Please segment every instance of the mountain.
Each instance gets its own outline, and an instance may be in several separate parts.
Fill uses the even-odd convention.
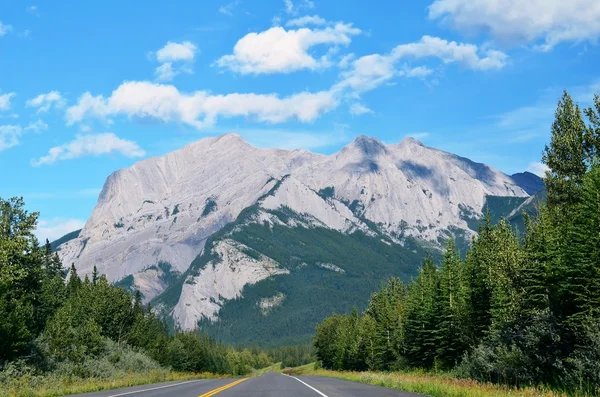
[[[532,195],[538,192],[544,188],[544,184],[542,179],[538,176],[530,172],[526,172],[511,174],[511,178],[521,187],[529,194]]]
[[[450,235],[469,242],[489,198],[498,198],[507,214],[529,197],[534,178],[511,177],[480,163],[426,146],[411,137],[387,146],[375,138],[360,136],[338,152],[328,156],[301,150],[260,149],[251,145],[235,134],[203,139],[162,157],[149,158],[112,174],[107,179],[94,210],[79,235],[61,245],[58,252],[64,263],[74,263],[80,274],[90,274],[94,265],[112,281],[142,292],[146,300],[181,328],[195,328],[199,323],[207,330],[233,340],[257,341],[268,332],[281,340],[286,329],[306,337],[314,324],[330,313],[363,306],[385,278],[393,275],[408,279],[414,275],[427,251],[436,255]],[[241,328],[255,331],[240,333]]]

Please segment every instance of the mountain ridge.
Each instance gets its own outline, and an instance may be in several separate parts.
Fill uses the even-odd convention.
[[[530,194],[514,179],[490,167],[453,154],[428,147],[413,138],[406,138],[395,144],[387,145],[375,138],[361,135],[332,155],[315,154],[307,150],[262,149],[251,145],[236,133],[201,139],[167,155],[142,160],[131,167],[116,171],[107,178],[93,212],[79,235],[59,246],[59,254],[65,263],[75,263],[80,274],[89,274],[94,265],[114,283],[127,278],[126,285],[143,293],[147,301],[157,298],[170,287],[167,281],[180,277],[185,278],[177,303],[164,306],[165,314],[175,318],[179,326],[190,328],[203,319],[217,322],[219,309],[230,300],[241,299],[245,288],[271,278],[292,277],[285,265],[237,240],[223,237],[206,250],[206,243],[249,208],[257,208],[254,217],[237,226],[239,230],[251,230],[252,225],[265,225],[269,228],[301,228],[305,234],[322,229],[341,235],[330,241],[346,241],[343,235],[364,234],[406,251],[407,239],[416,239],[421,246],[436,250],[452,235],[458,235],[468,241],[474,233],[473,222],[481,216],[488,196],[528,198]],[[208,255],[212,268],[200,268],[198,274],[189,273],[193,263],[201,255]],[[343,264],[324,262],[327,268],[345,270]],[[316,260],[307,265],[318,267],[320,262]],[[261,231],[261,238],[274,239]],[[168,272],[160,265],[168,263]]]

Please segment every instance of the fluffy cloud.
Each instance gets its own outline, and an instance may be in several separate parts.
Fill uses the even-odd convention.
[[[339,46],[345,46],[351,43],[351,36],[360,34],[361,30],[354,27],[350,24],[338,23],[332,26],[318,29],[301,28],[296,30],[286,30],[278,25],[260,33],[249,33],[238,41],[234,47],[233,54],[223,56],[215,62],[219,66],[243,74],[261,74],[288,73],[304,69],[314,70],[328,67],[332,64],[327,53],[317,59],[308,52],[315,46],[325,45],[330,49]]]
[[[181,73],[193,73],[191,65],[195,57],[197,50],[197,48],[192,42],[186,41],[180,43],[170,42],[156,52],[156,60],[162,64],[155,69],[156,80],[161,81],[170,81],[177,75]]]
[[[550,170],[549,169],[545,164],[537,162],[531,162],[526,170],[537,175],[541,177],[545,176],[546,171]]]
[[[19,144],[19,137],[22,135],[23,131],[20,126],[12,125],[2,125],[0,128],[0,151],[2,151],[15,146]]]
[[[95,156],[113,153],[119,153],[124,156],[129,157],[141,157],[146,154],[135,142],[119,138],[114,133],[101,133],[99,134],[77,135],[74,140],[65,144],[51,148],[47,155],[32,161],[33,166],[37,166],[54,163],[58,161],[73,159],[88,156]]]
[[[312,16],[305,16],[291,20],[286,23],[286,26],[291,27],[303,27],[309,25],[318,25],[316,26],[324,25],[328,22],[317,15]]]
[[[166,62],[161,65],[155,69],[155,73],[157,81],[170,81],[178,74],[177,72],[173,70],[173,67],[171,62]]]
[[[39,220],[35,234],[40,242],[43,242],[47,239],[52,242],[65,235],[76,230],[83,228],[85,222],[79,219],[59,218],[55,218],[50,220]]]
[[[14,92],[9,93],[0,95],[0,111],[5,111],[10,109],[11,105],[11,98],[16,95]]]
[[[53,105],[56,108],[62,108],[66,102],[59,91],[52,91],[47,93],[38,95],[38,96],[25,102],[27,107],[32,107],[37,108],[37,113],[41,113],[46,112],[50,110]]]
[[[373,113],[373,111],[367,107],[359,103],[352,103],[349,110],[352,115],[358,116],[366,114]]]
[[[477,70],[500,69],[506,65],[507,55],[499,51],[491,49],[481,51],[477,46],[472,44],[458,43],[454,41],[448,41],[440,38],[429,36],[423,36],[420,41],[412,43],[400,45],[393,50],[391,55],[393,59],[413,58],[418,59],[430,57],[440,58],[444,63],[451,63],[456,62],[470,69]]]
[[[156,59],[160,62],[187,61],[193,61],[197,47],[192,43],[188,41],[185,41],[181,43],[171,42],[169,41],[163,48],[159,49],[156,53]]]
[[[262,122],[279,123],[294,119],[304,122],[313,121],[321,114],[336,107],[338,102],[334,94],[328,90],[314,93],[303,92],[282,98],[274,94],[244,94],[236,93],[224,95],[212,95],[205,91],[197,91],[188,94],[180,92],[175,86],[132,81],[123,83],[107,98],[86,93],[81,96],[77,104],[67,109],[66,116],[69,125],[83,120],[88,117],[103,118],[119,115],[133,117],[154,119],[164,122],[177,122],[200,128],[213,125],[218,117],[248,117]]]
[[[27,127],[25,127],[24,131],[29,131],[40,132],[47,129],[48,125],[40,119],[37,120],[37,121],[29,123]]]
[[[348,88],[358,92],[369,91],[389,81],[396,76],[423,78],[432,74],[433,70],[423,65],[412,67],[406,64],[398,69],[397,64],[401,61],[407,61],[426,58],[436,58],[445,63],[458,63],[470,69],[477,70],[500,69],[505,65],[507,56],[499,51],[488,49],[482,52],[476,45],[452,42],[435,37],[424,36],[417,42],[398,45],[387,55],[375,54],[367,55],[347,63],[352,66],[341,74],[342,79],[334,88],[338,90]]]
[[[600,37],[600,3],[596,0],[527,0],[435,0],[429,8],[429,19],[440,19],[449,23],[457,29],[471,33],[475,31],[482,31],[490,34],[497,39],[504,41],[530,42],[543,41],[542,49],[548,50],[560,42],[589,40],[594,41]]]
[[[12,32],[13,28],[12,25],[3,24],[1,20],[0,23],[0,37]]]

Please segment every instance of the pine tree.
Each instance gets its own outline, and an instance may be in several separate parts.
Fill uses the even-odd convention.
[[[473,241],[471,248],[467,253],[465,263],[465,286],[467,297],[467,316],[469,345],[476,346],[487,335],[492,321],[491,308],[491,299],[492,295],[491,282],[491,266],[490,262],[491,256],[491,252],[495,249],[492,234],[491,218],[488,213],[484,218],[477,237]]]
[[[67,291],[70,297],[76,295],[80,288],[81,288],[82,282],[77,273],[77,270],[73,262],[71,266],[69,273],[69,280],[67,284]]]
[[[452,367],[458,362],[468,347],[468,340],[466,337],[467,294],[464,276],[464,265],[457,251],[453,239],[450,239],[447,245],[440,275],[440,324],[438,348],[438,357],[446,367]]]
[[[587,128],[580,109],[573,101],[570,95],[565,91],[558,104],[552,128],[551,144],[545,147],[542,160],[550,168],[544,179],[548,194],[548,205],[552,208],[558,208],[559,212],[567,209],[563,206],[571,207],[578,201],[579,191],[587,166],[589,147],[586,143],[586,134]]]
[[[600,165],[595,164],[588,174],[584,176],[580,203],[573,215],[573,227],[568,237],[567,254],[568,265],[564,270],[564,278],[559,285],[559,291],[563,308],[563,313],[566,317],[570,317],[571,322],[581,322],[581,316],[598,316],[600,312]]]
[[[95,285],[97,284],[99,276],[98,273],[97,268],[94,264],[92,275],[92,284]]]
[[[440,310],[440,288],[438,273],[431,257],[427,257],[420,274],[411,287],[407,302],[407,310],[404,331],[404,342],[406,346],[404,353],[405,357],[409,364],[415,367],[430,368],[434,365],[437,356]]]

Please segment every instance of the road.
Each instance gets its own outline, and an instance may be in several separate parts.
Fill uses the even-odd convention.
[[[217,397],[352,397],[416,397],[420,395],[411,393],[337,379],[324,377],[306,376],[294,377],[270,372],[261,376],[252,378],[208,380],[202,380],[183,382],[171,382],[84,394],[77,395],[81,397],[119,397],[123,396],[132,397],[209,397],[217,395]]]

